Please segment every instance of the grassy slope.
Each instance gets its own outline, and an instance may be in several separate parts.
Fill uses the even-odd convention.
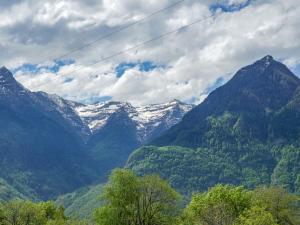
[[[92,216],[94,210],[99,207],[101,206],[101,202],[99,198],[100,193],[101,194],[103,186],[102,184],[98,184],[100,185],[91,186],[82,188],[74,192],[66,194],[61,196],[56,200],[56,204],[64,206],[66,210],[66,214],[71,217],[84,219],[89,218]]]

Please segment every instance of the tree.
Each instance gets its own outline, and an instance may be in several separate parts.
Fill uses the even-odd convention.
[[[176,191],[171,188],[169,184],[158,177],[153,175],[142,177],[138,177],[130,170],[118,169],[113,171],[101,197],[104,202],[104,206],[95,211],[95,221],[100,225],[174,225],[175,222],[180,213],[179,206],[180,196]]]
[[[237,225],[278,225],[275,221],[275,220],[271,213],[266,210],[262,208],[257,206],[254,206],[249,209],[245,210],[245,212],[238,218]]]
[[[250,195],[243,187],[235,187],[228,185],[217,185],[209,190],[208,192],[194,195],[188,207],[187,206],[186,214],[190,224],[199,225],[232,225],[242,212],[246,209],[250,208],[251,204],[251,200]]]
[[[275,219],[276,222],[281,225],[296,225],[300,223],[299,218],[296,217],[299,215],[300,208],[299,207],[299,197],[295,195],[289,193],[280,187],[270,187],[268,188],[262,187],[254,190],[252,196],[252,198],[256,205],[259,205],[265,207],[267,211],[271,213]]]
[[[0,224],[3,225],[49,225],[47,224],[65,225],[67,220],[67,219],[64,215],[64,209],[60,207],[56,207],[53,202],[49,202],[35,203],[29,201],[17,200],[7,202],[3,203],[0,207]]]

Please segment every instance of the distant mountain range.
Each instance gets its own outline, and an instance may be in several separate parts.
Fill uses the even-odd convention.
[[[45,199],[54,198],[64,193],[73,192],[62,196],[56,201],[65,205],[69,214],[79,208],[83,209],[83,214],[90,214],[93,207],[99,206],[99,202],[95,200],[111,169],[124,166],[133,170],[138,174],[160,174],[163,178],[168,179],[173,186],[187,196],[196,191],[206,190],[217,183],[228,183],[252,188],[261,185],[282,185],[291,192],[300,193],[300,79],[296,76],[283,64],[275,60],[271,56],[267,56],[239,70],[229,82],[213,91],[202,103],[195,107],[175,100],[165,104],[159,104],[142,107],[135,107],[125,102],[109,102],[86,105],[66,100],[58,96],[39,92],[31,92],[18,83],[6,68],[0,68],[0,155],[0,198],[5,199],[16,197],[35,199]],[[90,184],[96,184],[89,187],[84,187]]]
[[[90,135],[96,134],[96,133],[101,131],[107,124],[112,116],[113,115],[119,113],[125,113],[129,119],[133,122],[136,132],[137,138],[140,143],[146,143],[151,140],[160,135],[164,131],[168,129],[180,121],[183,116],[187,112],[192,109],[193,106],[188,104],[183,103],[177,100],[172,101],[164,104],[155,104],[142,107],[133,107],[130,103],[124,102],[110,102],[100,103],[92,105],[74,105],[72,106],[76,113],[81,118],[85,125],[90,131]]]
[[[104,181],[110,170],[118,166],[123,166],[129,154],[136,148],[154,139],[181,120],[184,114],[193,107],[175,100],[169,103],[139,107],[134,107],[128,103],[116,102],[99,103],[94,105],[86,105],[66,100],[56,95],[52,95],[42,92],[31,92],[15,80],[11,72],[3,66],[0,70],[0,152],[1,156],[0,163],[0,198],[7,199],[17,195],[30,198],[47,199],[97,181]]]
[[[282,185],[292,192],[300,193],[300,79],[296,76],[283,64],[275,60],[271,56],[267,56],[239,70],[229,82],[214,91],[199,105],[185,115],[182,121],[154,140],[147,146],[141,148],[133,153],[129,159],[127,166],[140,174],[157,173],[171,182],[173,186],[184,192],[202,191],[218,183],[228,183],[252,187],[271,184]]]

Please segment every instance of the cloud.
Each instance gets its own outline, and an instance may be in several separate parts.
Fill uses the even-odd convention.
[[[137,0],[80,0],[76,1],[66,0],[24,0],[20,1],[8,1],[0,4],[2,11],[0,17],[0,62],[15,71],[15,77],[25,86],[34,91],[40,90],[58,94],[66,98],[83,102],[91,102],[111,99],[131,102],[138,105],[168,101],[175,98],[186,101],[201,102],[207,95],[207,91],[219,84],[218,80],[224,82],[228,80],[236,70],[268,54],[288,64],[295,72],[299,72],[300,55],[300,6],[297,0],[251,0],[230,0],[208,1],[188,0],[141,23],[98,42],[91,46],[75,52],[61,59],[60,56],[124,27],[176,1],[162,0],[141,1]],[[210,15],[214,16],[179,32],[146,45],[96,64],[95,62],[165,33]],[[142,62],[151,62],[154,66],[149,70],[141,68]],[[123,65],[121,77],[116,68]],[[57,65],[62,59],[71,62]],[[211,10],[213,5],[217,6],[215,10]]]

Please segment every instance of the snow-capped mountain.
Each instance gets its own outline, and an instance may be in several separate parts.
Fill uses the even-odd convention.
[[[111,116],[121,112],[125,112],[128,116],[135,124],[138,139],[142,144],[153,138],[157,136],[177,123],[181,120],[185,113],[192,109],[193,106],[188,104],[183,103],[177,100],[172,101],[164,104],[155,104],[142,107],[133,107],[130,103],[124,102],[117,102],[113,101],[91,105],[79,105],[74,107],[79,116],[81,117],[83,122],[88,126],[92,134],[96,133],[104,127]]]
[[[84,141],[82,142],[86,142],[91,134],[90,130],[82,120],[75,110],[74,109],[74,108],[82,105],[79,103],[67,100],[57,95],[53,94],[48,94],[44,92],[34,92],[35,100],[40,106],[50,117],[53,116],[59,117],[63,120],[61,124],[63,124],[67,126],[67,130],[69,128],[70,131],[75,133]]]
[[[9,101],[15,98],[26,97],[29,102],[35,105],[42,111],[50,117],[58,119],[60,116],[60,123],[81,137],[84,142],[88,141],[89,137],[98,132],[104,127],[111,116],[121,112],[126,113],[136,126],[137,137],[140,143],[144,143],[153,138],[156,137],[166,130],[173,126],[181,120],[185,113],[192,109],[192,105],[186,104],[176,100],[163,104],[156,104],[140,107],[133,107],[130,103],[113,101],[88,105],[66,100],[54,94],[48,94],[44,92],[32,92],[25,88],[15,80],[10,71],[3,67],[0,70],[0,83],[1,87],[0,92],[0,97],[6,96]]]
[[[0,169],[0,178],[7,181],[9,185],[19,184],[29,192],[23,195],[33,193],[40,198],[45,199],[73,190],[83,185],[89,184],[97,179],[104,180],[111,169],[124,165],[128,157],[135,149],[163,132],[180,121],[184,114],[193,107],[178,101],[173,101],[169,103],[142,107],[133,107],[130,103],[114,102],[99,103],[92,105],[86,105],[64,99],[56,95],[52,95],[42,92],[33,92],[22,86],[8,69],[3,66],[0,70]],[[21,182],[15,174],[21,173],[24,178]]]
[[[0,97],[8,96],[13,94],[14,95],[18,95],[26,93],[30,92],[29,91],[23,87],[20,83],[16,82],[13,76],[10,71],[6,68],[5,67],[1,67],[0,70]]]

